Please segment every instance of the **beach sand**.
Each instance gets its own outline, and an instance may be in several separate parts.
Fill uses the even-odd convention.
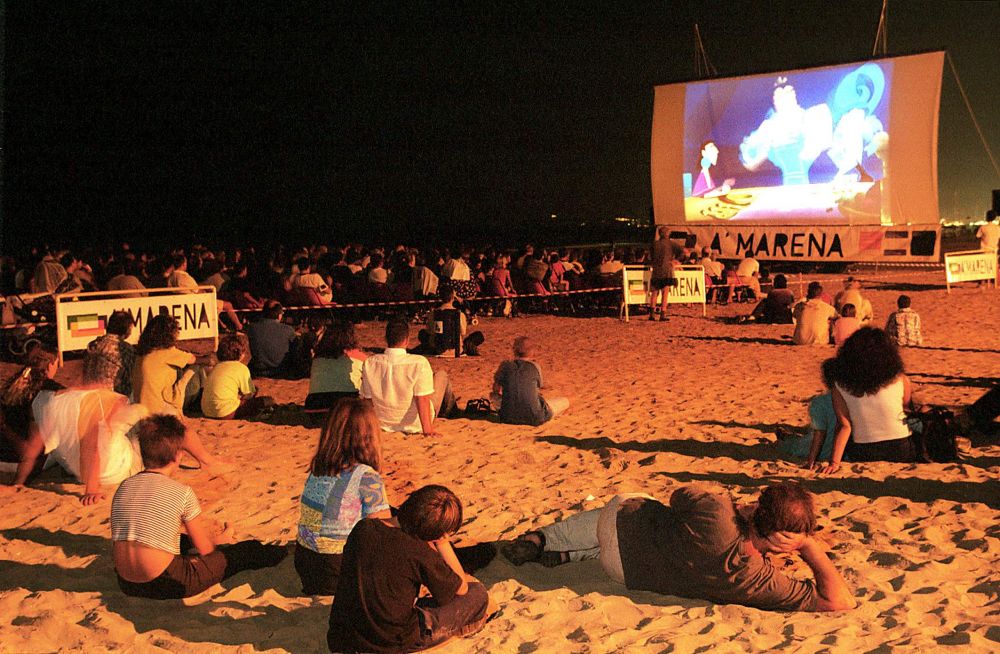
[[[397,504],[412,490],[428,483],[446,484],[463,499],[466,519],[459,542],[505,540],[583,509],[599,507],[616,492],[644,491],[663,499],[682,484],[699,484],[749,502],[771,481],[802,479],[813,492],[834,560],[860,601],[857,610],[835,614],[786,614],[627,590],[606,579],[595,561],[548,569],[532,564],[514,568],[500,556],[478,574],[504,612],[477,635],[436,649],[443,652],[734,652],[783,650],[794,652],[996,651],[1000,646],[1000,525],[1000,446],[979,447],[952,464],[849,464],[837,476],[821,478],[778,456],[775,430],[807,425],[806,402],[821,390],[819,366],[833,348],[792,346],[790,326],[734,325],[716,319],[749,311],[749,304],[710,308],[706,319],[696,307],[673,308],[670,322],[544,316],[480,321],[486,340],[481,357],[431,359],[433,367],[446,369],[462,402],[487,395],[495,366],[508,355],[515,335],[535,336],[549,393],[570,396],[570,412],[543,427],[506,426],[483,420],[455,419],[440,423],[441,438],[387,434],[382,439],[389,500]],[[124,597],[117,588],[109,552],[109,501],[85,508],[77,502],[81,485],[50,471],[29,490],[0,489],[0,652],[104,651],[181,652],[324,651],[330,598],[302,597],[290,556],[275,569],[241,574],[189,600],[161,602]],[[223,479],[198,471],[181,471],[178,478],[195,489],[208,516],[230,524],[236,537],[293,542],[299,497],[319,431],[305,427],[299,409],[284,405],[266,422],[189,420],[211,450],[235,459],[238,471]],[[975,400],[1000,370],[1000,292],[964,286],[946,295],[940,273],[863,274],[879,324],[883,325],[901,291],[909,294],[923,319],[925,347],[904,350],[906,368],[925,402],[956,405]],[[308,381],[259,381],[260,390],[287,405],[303,402]],[[382,347],[382,323],[359,326],[363,346]],[[791,575],[805,576],[809,570],[793,556],[784,558]],[[68,365],[59,378],[67,384],[78,369]]]

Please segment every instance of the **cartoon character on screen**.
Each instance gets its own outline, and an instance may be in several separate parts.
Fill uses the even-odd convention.
[[[701,149],[700,170],[692,191],[692,197],[711,197],[727,193],[730,189],[735,179],[727,179],[722,185],[717,187],[714,182],[711,173],[710,168],[718,163],[719,150],[713,141],[708,141],[703,144]]]
[[[794,88],[784,76],[776,79],[773,95],[773,107],[758,128],[745,137],[740,146],[740,160],[748,170],[756,172],[765,161],[769,160],[782,171],[782,185],[810,184],[809,172],[813,163],[831,144],[833,122],[829,107],[824,102],[806,109],[799,105]]]
[[[883,124],[875,114],[884,94],[886,82],[881,66],[868,62],[846,75],[837,86],[830,100],[831,109],[836,122],[828,155],[838,170],[833,182],[846,181],[872,182],[873,178],[864,167],[864,158],[876,154],[876,149],[888,139]]]

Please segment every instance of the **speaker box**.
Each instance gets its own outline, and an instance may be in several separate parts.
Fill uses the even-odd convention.
[[[1000,215],[1000,189],[994,189],[992,192],[992,205],[993,211]]]
[[[933,256],[935,248],[937,234],[933,231],[913,231],[910,244],[910,254],[914,256]]]

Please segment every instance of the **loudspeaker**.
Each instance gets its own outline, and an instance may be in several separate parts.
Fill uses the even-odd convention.
[[[992,205],[993,211],[1000,215],[1000,189],[994,189],[992,192]]]
[[[933,256],[934,253],[937,235],[934,231],[914,231],[911,236],[910,249],[910,254],[914,256]]]

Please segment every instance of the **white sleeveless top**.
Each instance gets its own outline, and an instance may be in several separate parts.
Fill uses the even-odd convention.
[[[853,396],[838,384],[837,387],[847,405],[850,418],[852,439],[858,443],[871,443],[905,438],[911,435],[905,421],[905,415],[903,406],[904,384],[901,376],[873,394],[860,397]]]
[[[50,460],[54,461],[79,479],[80,475],[80,447],[79,420],[82,400],[94,390],[69,390],[56,392],[43,391],[37,395],[32,407],[35,420],[44,443],[44,449]],[[138,420],[148,415],[148,411],[136,408],[142,405],[130,405],[122,408],[100,423],[98,434],[98,452],[100,460],[100,484],[105,485],[114,485],[141,469],[141,457],[135,444],[126,435]]]

